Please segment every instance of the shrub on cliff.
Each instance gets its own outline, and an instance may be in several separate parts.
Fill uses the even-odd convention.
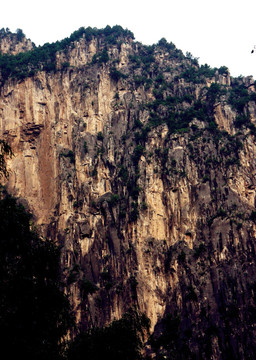
[[[6,166],[5,157],[8,156],[13,156],[11,148],[9,144],[3,140],[0,139],[0,178],[3,174],[3,176],[7,177],[8,175],[7,167]]]
[[[110,71],[110,75],[111,79],[117,82],[118,80],[122,79],[127,78],[127,75],[123,74],[122,72],[118,70],[115,67],[111,67]]]
[[[73,46],[73,43],[83,37],[89,42],[94,37],[104,37],[107,44],[117,44],[119,38],[129,37],[133,39],[134,37],[133,33],[126,29],[125,30],[120,26],[115,26],[113,27],[107,26],[103,29],[98,29],[89,27],[87,28],[82,27],[73,33],[69,37],[54,43],[47,43],[42,46],[39,46],[30,51],[23,53],[19,53],[16,55],[2,55],[0,52],[0,77],[2,84],[9,78],[21,80],[27,77],[33,76],[37,72],[43,70],[48,72],[52,71],[56,71],[56,53]],[[92,63],[105,63],[109,60],[107,50],[105,49],[94,56]],[[0,29],[0,37],[3,37],[10,32],[4,29]],[[22,30],[18,29],[17,34],[18,38],[22,39],[23,34]]]

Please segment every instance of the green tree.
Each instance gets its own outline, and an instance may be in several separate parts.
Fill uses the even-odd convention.
[[[23,41],[22,40],[25,36],[25,34],[24,34],[22,29],[18,28],[16,31],[17,36],[17,40],[19,41]]]

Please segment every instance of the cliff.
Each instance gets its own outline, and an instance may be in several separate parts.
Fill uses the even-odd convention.
[[[34,46],[34,45],[30,40],[25,37],[25,35],[21,29],[17,29],[16,33],[12,33],[8,28],[6,29],[2,28],[0,31],[0,53],[3,54],[15,55],[33,50]]]
[[[15,155],[8,163],[10,175],[6,187],[32,212],[40,233],[62,246],[62,269],[64,282],[81,327],[100,326],[119,318],[133,304],[150,318],[152,335],[147,347],[148,357],[196,359],[254,359],[256,350],[255,335],[255,240],[256,224],[255,197],[256,147],[255,142],[256,98],[253,78],[231,78],[227,68],[212,69],[206,65],[201,67],[191,55],[184,56],[173,44],[162,39],[155,46],[145,46],[134,41],[130,32],[108,27],[103,31],[81,29],[56,47],[51,45],[51,55],[24,62],[20,68],[11,60],[14,68],[8,72],[6,64],[1,59],[0,138],[8,140]],[[31,51],[37,56],[39,49]]]

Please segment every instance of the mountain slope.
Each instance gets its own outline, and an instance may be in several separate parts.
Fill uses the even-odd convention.
[[[63,279],[82,328],[106,324],[125,313],[129,307],[135,305],[150,318],[152,337],[148,345],[148,354],[157,353],[157,358],[212,359],[253,359],[255,355],[255,219],[255,136],[256,104],[255,85],[252,78],[232,78],[225,66],[218,69],[202,66],[189,53],[185,56],[173,44],[161,39],[157,45],[145,46],[134,41],[132,33],[117,26],[101,30],[81,28],[69,38],[54,44],[47,44],[24,54],[1,56],[0,137],[9,141],[16,156],[8,162],[10,173],[7,188],[27,205],[35,216],[35,220],[44,235],[62,245],[62,265]]]

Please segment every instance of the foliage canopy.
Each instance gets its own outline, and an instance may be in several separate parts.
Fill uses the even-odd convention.
[[[122,319],[113,321],[110,325],[104,328],[96,328],[86,332],[81,333],[75,340],[69,349],[68,358],[70,360],[75,360],[90,359],[97,360],[104,359],[121,360],[119,359],[128,360],[138,360],[142,359],[141,354],[143,336],[144,332],[149,331],[149,319],[144,315],[139,314],[136,310],[131,309],[130,311],[123,315]]]
[[[2,346],[2,350],[12,358],[23,356],[27,359],[59,359],[61,355],[61,342],[72,324],[72,318],[68,300],[64,295],[60,288],[59,265],[59,250],[52,242],[40,239],[36,232],[30,229],[31,215],[11,196],[2,190],[0,202],[0,291],[0,323]]]
[[[119,38],[126,37],[135,38],[132,32],[126,29],[125,30],[120,26],[117,25],[112,27],[107,26],[103,29],[98,29],[89,27],[87,28],[82,27],[63,40],[52,43],[47,43],[42,46],[37,47],[30,51],[14,55],[0,54],[0,62],[1,80],[3,84],[9,77],[21,80],[27,77],[32,76],[37,72],[41,70],[50,71],[56,71],[56,53],[65,49],[71,46],[74,46],[73,43],[83,37],[88,41],[97,36],[104,36],[106,43],[113,44],[117,44]],[[94,61],[106,62],[108,58],[105,50],[99,58],[95,58]],[[17,35],[21,39],[24,35],[21,29],[17,29]],[[6,30],[1,32],[6,33]]]

